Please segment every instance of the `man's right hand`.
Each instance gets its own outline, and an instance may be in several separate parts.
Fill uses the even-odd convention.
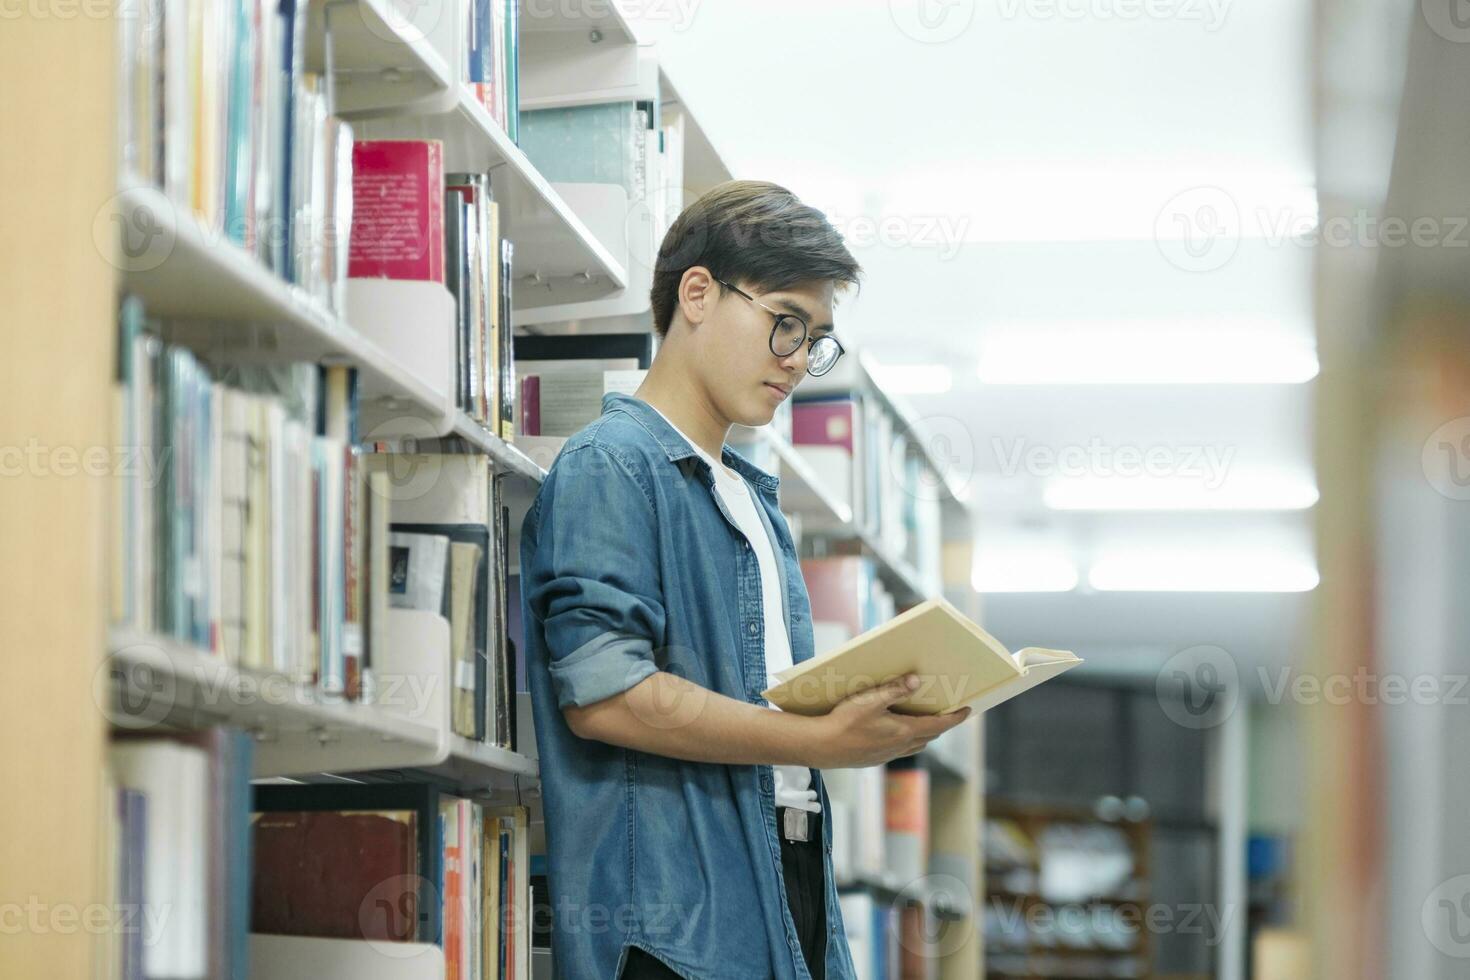
[[[856,768],[882,764],[892,759],[915,754],[934,738],[968,719],[972,710],[968,707],[943,715],[907,715],[894,712],[889,708],[912,694],[919,684],[918,676],[910,674],[845,698],[827,714],[815,719],[819,742],[812,747],[813,765],[818,768]]]

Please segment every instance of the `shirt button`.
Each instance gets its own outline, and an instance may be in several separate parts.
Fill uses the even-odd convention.
[[[752,622],[748,624],[748,632],[752,634],[752,635],[756,633],[758,628],[756,622]]]

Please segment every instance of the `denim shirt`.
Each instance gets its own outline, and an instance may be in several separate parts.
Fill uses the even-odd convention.
[[[652,407],[628,394],[604,395],[602,416],[567,440],[525,518],[520,547],[525,654],[540,763],[556,970],[566,980],[612,980],[622,971],[626,945],[638,945],[690,980],[810,980],[786,897],[775,818],[773,767],[692,762],[581,738],[571,732],[560,709],[595,702],[630,688],[657,670],[666,670],[717,693],[763,706],[767,682],[761,585],[756,556],[714,492],[711,469]],[[721,459],[749,483],[774,545],[794,664],[814,656],[810,606],[791,534],[777,503],[778,481],[726,446]],[[831,817],[822,820],[828,936],[825,975],[832,980],[855,978],[832,872]],[[667,727],[686,722],[699,711],[698,697],[687,704],[663,705],[655,720]],[[824,815],[831,804],[819,770],[812,771]]]

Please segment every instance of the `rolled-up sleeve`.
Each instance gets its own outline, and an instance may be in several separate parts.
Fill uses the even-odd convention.
[[[653,652],[665,633],[665,610],[659,573],[657,521],[652,502],[630,469],[612,451],[589,443],[562,455],[541,491],[527,587],[528,613],[543,628],[551,682],[559,708],[588,705],[629,689],[657,670]]]

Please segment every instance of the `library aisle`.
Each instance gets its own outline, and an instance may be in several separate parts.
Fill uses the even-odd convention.
[[[761,980],[1455,980],[1470,959],[1469,627],[1470,546],[1470,33],[1456,0],[881,0],[796,4],[761,0],[30,0],[0,8],[0,782],[0,977],[82,980]]]

